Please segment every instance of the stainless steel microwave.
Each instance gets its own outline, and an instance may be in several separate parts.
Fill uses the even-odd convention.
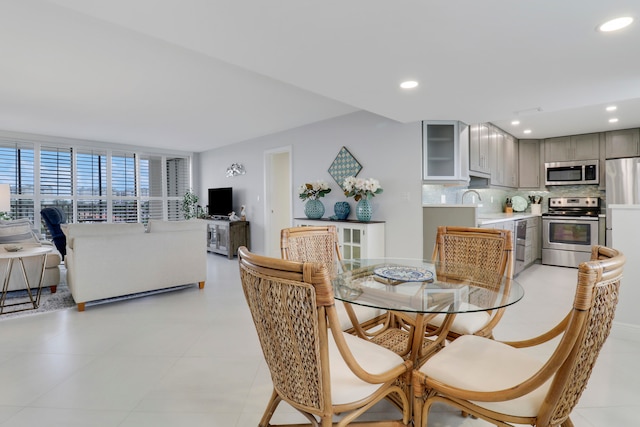
[[[587,160],[585,161],[573,161],[545,163],[545,178],[547,186],[558,185],[599,184],[599,160]]]

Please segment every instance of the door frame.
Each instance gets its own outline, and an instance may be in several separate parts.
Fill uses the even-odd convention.
[[[271,253],[276,244],[279,247],[280,233],[280,227],[275,227],[272,220],[272,204],[273,198],[270,190],[274,181],[274,172],[272,169],[272,160],[274,155],[288,153],[288,166],[286,179],[287,183],[279,189],[288,197],[289,202],[288,217],[285,222],[291,227],[293,220],[292,180],[292,145],[266,150],[264,153],[264,210],[265,226],[264,230],[265,252],[266,256],[280,257],[280,253],[275,254]]]

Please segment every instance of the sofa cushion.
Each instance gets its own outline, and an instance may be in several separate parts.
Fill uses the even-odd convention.
[[[194,219],[183,221],[167,221],[150,219],[148,223],[147,230],[149,232],[183,231],[196,229],[197,230],[204,228],[203,221],[198,219]]]
[[[145,233],[145,226],[141,223],[74,223],[72,224],[68,224],[62,228],[67,240],[67,246],[73,249],[73,238],[81,236],[94,236],[111,235],[126,234]]]
[[[30,220],[26,219],[18,219],[8,221],[0,220],[0,244],[13,243],[39,243],[39,239],[33,231]]]

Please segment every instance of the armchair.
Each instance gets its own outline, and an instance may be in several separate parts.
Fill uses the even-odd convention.
[[[64,260],[66,253],[66,238],[61,228],[61,224],[67,224],[67,219],[66,215],[62,209],[56,206],[41,209],[41,216],[47,228],[58,251]]]
[[[413,372],[414,410],[415,427],[427,427],[429,410],[435,402],[445,403],[496,425],[507,426],[511,423],[545,427],[558,426],[571,427],[570,414],[584,390],[598,355],[610,331],[619,293],[619,289],[625,257],[619,251],[601,246],[593,246],[591,260],[580,264],[573,307],[557,326],[536,338],[515,342],[500,342],[484,337],[469,335],[462,336],[433,356],[418,370]],[[526,352],[523,348],[536,346],[562,335],[554,351],[547,360],[538,360]]]

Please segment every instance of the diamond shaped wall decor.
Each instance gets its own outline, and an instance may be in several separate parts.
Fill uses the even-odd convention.
[[[347,147],[342,147],[328,170],[329,173],[341,188],[345,178],[352,176],[356,177],[362,168],[360,164],[346,148]]]

